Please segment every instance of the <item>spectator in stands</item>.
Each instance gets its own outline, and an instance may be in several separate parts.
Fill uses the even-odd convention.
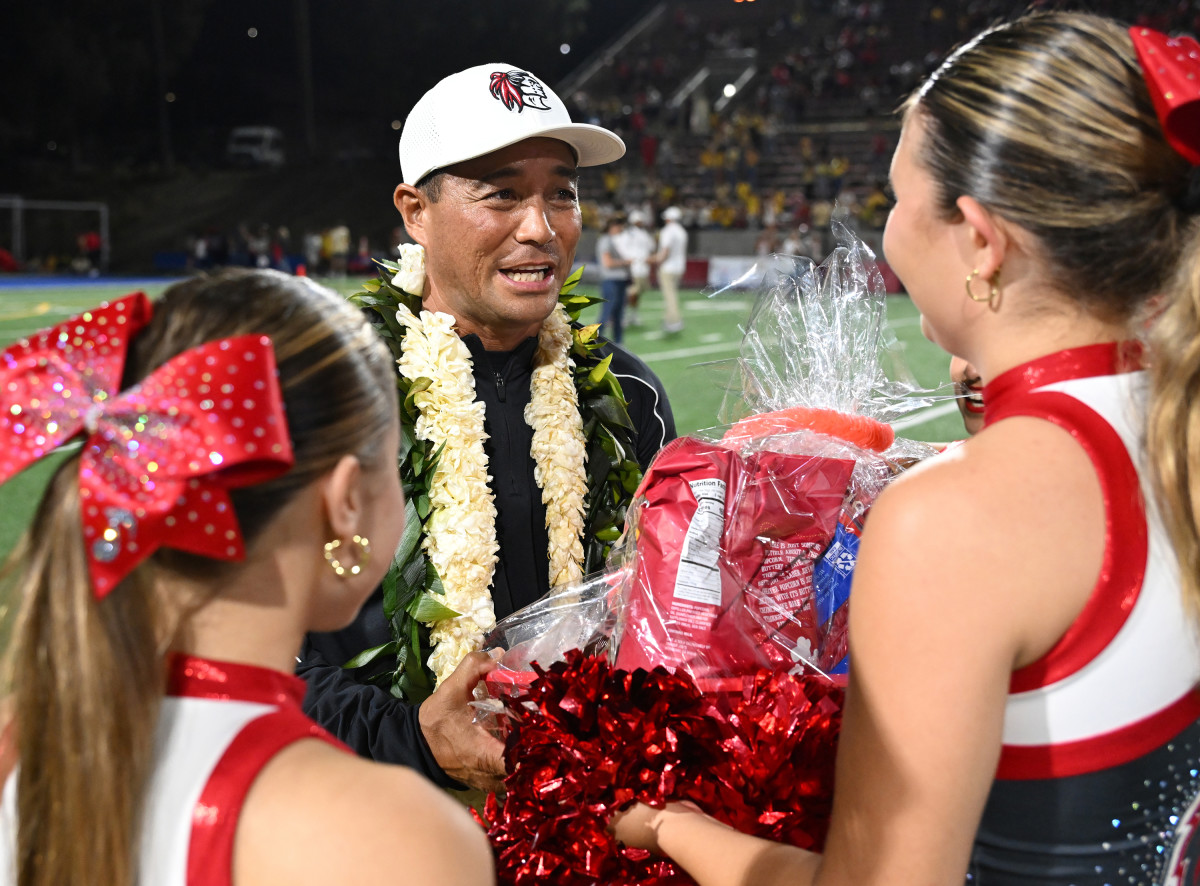
[[[683,213],[678,207],[672,206],[663,211],[663,218],[666,223],[659,233],[659,250],[653,258],[658,267],[658,278],[664,301],[664,312],[663,331],[670,334],[683,332],[684,324],[680,310],[679,295],[679,284],[686,270],[688,233],[680,223]]]
[[[800,256],[805,254],[804,250],[805,246],[798,229],[792,228],[788,232],[781,245],[779,251],[781,254],[793,256]]]
[[[780,244],[777,225],[774,223],[768,223],[760,232],[757,237],[755,242],[754,251],[757,256],[765,256],[780,252]]]
[[[860,220],[868,227],[877,229],[882,228],[885,223],[893,202],[888,195],[883,183],[877,181],[863,202],[859,215]]]

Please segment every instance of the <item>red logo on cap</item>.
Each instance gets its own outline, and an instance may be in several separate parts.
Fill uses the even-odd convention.
[[[515,70],[504,72],[493,72],[490,77],[490,93],[503,103],[508,110],[516,109],[519,113],[527,107],[543,110],[552,110],[548,104],[545,88],[540,81],[527,72]]]

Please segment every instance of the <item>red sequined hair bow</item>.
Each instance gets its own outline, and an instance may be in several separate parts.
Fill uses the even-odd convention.
[[[144,294],[137,293],[83,314],[11,346],[0,355],[0,483],[82,431],[86,431],[79,476],[83,537],[95,597],[101,600],[144,559],[163,546],[220,559],[241,559],[245,550],[227,490],[259,483],[288,471],[293,461],[271,342],[265,335],[248,335],[214,341],[174,357],[129,390],[118,393],[130,339],[149,321],[151,306]]]
[[[1170,145],[1193,165],[1200,165],[1200,44],[1192,37],[1170,37],[1153,29],[1135,26],[1129,30],[1157,115]]]

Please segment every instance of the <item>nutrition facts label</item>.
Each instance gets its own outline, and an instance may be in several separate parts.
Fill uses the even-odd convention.
[[[698,506],[691,520],[684,543],[674,589],[675,598],[717,607],[721,606],[721,585],[718,564],[720,542],[724,527],[724,513],[726,493],[726,482],[719,479],[702,479],[689,482]]]

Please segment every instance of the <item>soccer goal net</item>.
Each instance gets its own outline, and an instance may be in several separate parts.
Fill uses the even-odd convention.
[[[86,202],[47,200],[32,200],[16,195],[0,195],[0,248],[8,251],[18,266],[32,270],[51,271],[73,269],[77,271],[102,270],[108,268],[110,249],[108,204],[101,202]]]

